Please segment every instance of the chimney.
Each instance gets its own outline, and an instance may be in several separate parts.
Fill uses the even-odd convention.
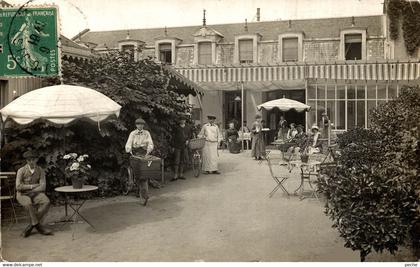
[[[260,8],[257,8],[257,13],[256,18],[257,22],[260,22]]]

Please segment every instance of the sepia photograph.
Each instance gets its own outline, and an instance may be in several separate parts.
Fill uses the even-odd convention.
[[[0,258],[2,266],[54,266],[71,263],[77,265],[160,263],[264,264],[268,263],[309,265],[332,264],[391,263],[404,267],[417,267],[420,254],[420,0],[42,0],[0,0],[0,193],[1,207]]]

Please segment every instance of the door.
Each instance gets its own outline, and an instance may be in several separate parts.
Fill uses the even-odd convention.
[[[224,92],[224,108],[225,106],[224,115],[224,128],[226,129],[231,121],[235,122],[235,126],[238,130],[239,129],[241,124],[242,108],[241,90],[237,90],[236,91],[232,91]],[[245,91],[244,93],[244,99],[245,97]],[[245,115],[245,109],[244,111],[244,117]],[[243,119],[246,120],[245,116]]]

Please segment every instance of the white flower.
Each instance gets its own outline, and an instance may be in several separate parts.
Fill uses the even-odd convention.
[[[71,153],[69,154],[70,156],[71,157],[73,158],[76,159],[78,155],[75,153]]]
[[[91,165],[87,164],[87,166],[90,170],[91,166]]]
[[[83,155],[84,158],[88,158],[89,156],[86,154]]]
[[[68,153],[67,155],[63,156],[63,159],[69,159],[71,157]]]
[[[80,165],[78,162],[74,162],[70,167],[70,169],[71,171],[78,170]]]
[[[80,162],[84,161],[84,157],[83,156],[79,156],[77,159],[78,162]]]

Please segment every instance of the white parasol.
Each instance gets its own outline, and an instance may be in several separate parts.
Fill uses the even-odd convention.
[[[295,110],[299,112],[309,111],[311,107],[310,106],[305,104],[298,101],[297,101],[283,97],[284,98],[269,101],[259,105],[257,107],[258,110],[264,109],[269,110],[276,108],[284,112],[291,110]]]
[[[112,115],[119,116],[121,106],[105,95],[95,90],[80,86],[64,85],[55,85],[34,90],[23,95],[16,99],[0,110],[4,122],[8,117],[20,124],[27,124],[38,119],[44,119],[57,124],[66,124],[71,122],[76,119],[83,118],[88,118],[96,122],[101,121]]]

